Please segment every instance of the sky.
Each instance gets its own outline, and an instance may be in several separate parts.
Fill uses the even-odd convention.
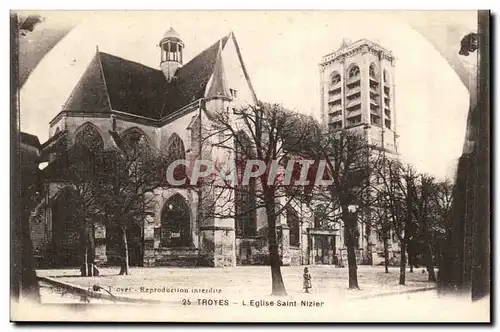
[[[185,62],[231,31],[235,34],[257,96],[261,100],[281,103],[286,107],[320,118],[319,73],[318,65],[323,56],[338,49],[344,37],[353,41],[363,38],[371,39],[392,52],[396,58],[395,76],[396,130],[399,137],[398,145],[402,160],[415,166],[419,171],[431,174],[439,178],[453,178],[456,162],[462,150],[469,100],[469,92],[443,57],[422,35],[411,27],[402,15],[392,12],[302,11],[277,12],[251,11],[244,12],[216,11],[197,12],[136,11],[132,12],[42,12],[46,23],[55,26],[75,22],[76,26],[43,58],[22,87],[20,99],[21,130],[38,136],[42,143],[48,139],[49,121],[62,110],[62,106],[99,46],[99,50],[159,69],[160,52],[158,44],[164,33],[172,26],[178,31],[186,45],[184,53]],[[459,18],[462,25],[476,30],[476,12],[449,12],[446,16]],[[424,25],[442,25],[448,23],[429,19]],[[454,41],[450,46],[459,49],[459,44]],[[474,55],[467,60],[474,62]]]

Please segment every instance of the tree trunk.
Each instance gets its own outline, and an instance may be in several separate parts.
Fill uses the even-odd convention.
[[[359,289],[357,277],[357,268],[355,252],[356,238],[355,233],[356,231],[357,221],[355,217],[352,213],[348,211],[346,206],[345,212],[343,213],[344,217],[344,231],[347,250],[348,262],[349,289]]]
[[[120,270],[119,275],[128,275],[130,274],[129,267],[129,258],[128,245],[126,229],[125,227],[121,227],[120,230],[121,230],[122,240],[122,261]]]
[[[278,248],[278,245],[275,240],[274,243],[269,245],[270,255],[271,274],[272,280],[272,295],[276,295],[281,296],[287,295],[284,283],[282,277],[280,263]]]
[[[410,268],[409,272],[411,273],[415,272],[413,271],[414,261],[414,254],[412,246],[412,242],[410,241],[408,241],[407,248],[408,260],[408,264]]]
[[[428,274],[428,281],[431,282],[436,282],[436,278],[434,269],[433,258],[432,245],[427,236],[426,239],[427,245],[426,256],[426,263]]]
[[[87,263],[93,264],[95,260],[95,255],[94,226],[91,224],[84,224],[81,230],[80,236],[81,238],[81,258],[82,266],[85,262],[84,261],[85,253],[87,256]]]
[[[281,267],[277,241],[276,234],[276,217],[275,208],[274,195],[268,195],[266,204],[266,210],[268,225],[268,229],[269,253],[271,270],[272,284],[272,295],[282,296],[287,295],[281,272]]]
[[[371,227],[369,223],[366,223],[365,233],[364,235],[366,239],[366,262],[364,262],[368,265],[373,265],[372,254],[372,247],[370,239],[371,239],[370,234],[371,236]]]
[[[401,245],[401,249],[400,266],[400,273],[399,284],[401,285],[405,285],[405,279],[406,259],[406,240],[402,240],[400,241]]]
[[[389,264],[389,256],[388,243],[388,239],[386,235],[386,234],[383,235],[384,257],[385,262],[384,263],[385,269],[385,273],[389,273],[389,268],[388,270]]]
[[[15,245],[14,244],[16,258],[15,263],[13,268],[17,268],[18,275],[16,273],[14,282],[19,287],[12,296],[17,300],[22,299],[40,302],[40,297],[39,286],[35,269],[35,264],[33,256],[33,247],[30,235],[30,229],[28,213],[28,209],[26,208],[19,214],[20,218],[20,227],[16,225],[16,231],[20,231],[14,239]],[[14,297],[18,294],[19,298]]]

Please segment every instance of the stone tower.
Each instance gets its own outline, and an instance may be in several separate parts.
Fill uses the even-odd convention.
[[[382,148],[389,153],[397,155],[397,142],[395,104],[394,97],[394,69],[395,59],[390,51],[385,49],[376,43],[366,39],[362,39],[355,42],[344,40],[337,51],[324,56],[320,64],[320,78],[321,118],[323,126],[331,131],[350,130],[364,132],[370,144]]]
[[[178,33],[171,27],[164,35],[159,44],[161,51],[161,58],[160,67],[166,78],[169,83],[175,75],[178,68],[182,66],[183,60],[183,54],[184,44]]]

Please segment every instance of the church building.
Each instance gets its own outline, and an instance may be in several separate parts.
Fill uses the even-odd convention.
[[[391,160],[399,160],[396,127],[395,90],[395,58],[391,52],[375,42],[365,39],[361,39],[354,42],[344,39],[338,49],[324,56],[319,66],[320,72],[320,99],[321,121],[324,128],[330,132],[347,131],[358,133],[365,138],[373,153]],[[383,243],[374,228],[366,227],[366,223],[359,223],[359,249],[355,251],[359,262],[377,264],[383,260]],[[389,242],[390,254],[394,261],[398,260],[400,250],[397,239],[391,238]],[[346,260],[346,253],[340,244],[342,255]]]
[[[93,58],[73,90],[62,109],[49,123],[50,138],[41,146],[49,160],[46,173],[61,151],[70,149],[74,144],[84,144],[89,139],[106,150],[119,146],[119,141],[141,141],[166,156],[189,160],[195,159],[200,149],[199,129],[203,121],[210,121],[210,113],[218,110],[256,104],[257,100],[234,33],[229,33],[188,61],[184,61],[183,51],[187,46],[175,30],[171,27],[160,40],[159,70],[97,50]],[[232,219],[200,220],[200,191],[187,188],[162,188],[155,191],[156,211],[140,226],[128,229],[129,260],[131,266],[157,266],[172,265],[229,266],[249,264],[267,264],[268,258],[265,212],[258,210],[243,223]],[[64,181],[52,173],[46,182],[47,200],[43,218],[32,221],[31,230],[36,255],[39,265],[50,267],[80,266],[81,259],[77,228],[70,222],[71,193]],[[280,241],[283,265],[309,263],[307,247],[307,223],[301,222],[297,211],[291,208],[289,228],[286,216],[280,218]],[[95,260],[98,265],[119,265],[119,249],[116,245],[116,232],[96,222],[95,229]]]
[[[195,160],[201,151],[201,126],[209,122],[214,112],[257,104],[257,99],[235,35],[231,32],[186,62],[183,55],[186,44],[174,29],[170,28],[159,41],[159,70],[97,50],[60,112],[49,122],[49,139],[40,147],[49,164],[45,170],[46,200],[42,218],[31,218],[31,233],[36,259],[40,267],[78,267],[82,263],[78,226],[71,222],[71,188],[51,170],[51,164],[65,151],[78,144],[85,144],[89,140],[103,149],[114,149],[122,142],[142,142],[172,160]],[[142,224],[127,230],[130,266],[211,266],[260,265],[269,263],[266,213],[261,207],[243,218],[201,218],[203,207],[202,191],[190,188],[163,187],[154,191],[155,209]],[[352,44],[344,43],[338,51],[324,57],[321,66],[321,102],[322,118],[331,130],[368,130],[370,139],[393,155],[397,155],[394,104],[393,59],[389,52],[372,42],[363,40]],[[341,224],[333,229],[323,229],[304,206],[290,206],[279,216],[277,228],[282,265],[336,264],[340,258],[347,262]],[[117,231],[94,221],[95,261],[97,265],[120,265]],[[358,251],[360,264],[368,251],[367,237],[362,234]],[[374,253],[380,252],[380,241],[373,239]]]

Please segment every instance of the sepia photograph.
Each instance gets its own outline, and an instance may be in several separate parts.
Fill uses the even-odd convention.
[[[223,322],[430,323],[491,323],[490,88],[490,12],[486,10],[450,11],[335,11],[331,10],[265,11],[154,10],[142,11],[46,11],[10,11],[10,148],[11,152],[10,279],[10,320],[14,322]]]

